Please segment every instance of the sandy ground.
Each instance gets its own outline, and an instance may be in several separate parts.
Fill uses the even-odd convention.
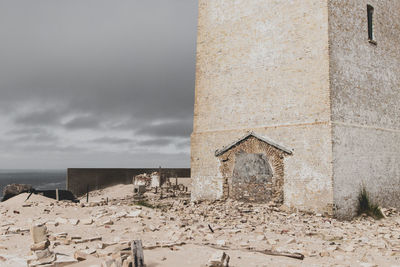
[[[144,255],[147,266],[205,266],[213,253],[222,249],[230,256],[230,266],[396,266],[400,266],[400,216],[394,209],[386,210],[388,218],[378,221],[364,217],[348,222],[342,222],[334,219],[312,214],[287,212],[285,208],[265,205],[240,203],[236,201],[191,203],[188,197],[178,197],[159,200],[159,195],[147,192],[148,202],[154,207],[145,207],[133,203],[132,195],[133,185],[120,185],[90,193],[89,204],[84,197],[81,204],[57,201],[33,194],[26,202],[27,194],[22,194],[0,204],[0,266],[26,266],[26,260],[30,254],[30,246],[32,242],[28,228],[34,223],[45,223],[49,232],[52,251],[73,257],[76,251],[85,251],[93,255],[92,261],[83,261],[75,266],[100,266],[103,256],[110,255],[132,240],[141,239],[145,248],[173,244],[171,248],[144,249]],[[301,253],[306,257],[301,260],[249,251],[249,249],[296,253]]]

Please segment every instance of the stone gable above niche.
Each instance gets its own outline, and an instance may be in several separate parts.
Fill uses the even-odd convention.
[[[223,194],[224,198],[231,198],[242,201],[266,203],[271,201],[282,203],[284,198],[283,194],[284,174],[284,157],[292,154],[292,151],[284,146],[277,143],[268,138],[260,136],[252,132],[250,132],[243,137],[215,152],[215,156],[220,160],[220,171],[223,177]]]

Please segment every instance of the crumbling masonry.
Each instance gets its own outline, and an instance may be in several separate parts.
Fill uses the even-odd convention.
[[[356,211],[358,193],[363,185],[378,205],[400,207],[400,0],[349,0],[345,1],[333,0],[200,0],[197,51],[197,69],[194,120],[191,154],[191,175],[193,180],[192,199],[221,199],[229,197],[250,201],[280,201],[290,207],[330,214],[342,218],[352,217]],[[274,140],[291,152],[281,150],[262,139]],[[244,137],[248,136],[223,153],[215,152]],[[248,166],[248,174],[239,166]],[[253,133],[260,138],[246,135]]]

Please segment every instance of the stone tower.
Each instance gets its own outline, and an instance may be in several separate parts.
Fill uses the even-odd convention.
[[[199,0],[199,13],[195,104],[191,154],[191,166],[193,183],[192,200],[231,198],[253,201],[280,201],[291,207],[335,215],[344,219],[355,214],[359,192],[363,186],[378,205],[400,206],[400,1],[394,0],[210,0]]]

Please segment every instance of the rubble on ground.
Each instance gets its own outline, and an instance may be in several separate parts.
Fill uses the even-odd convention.
[[[149,189],[144,195],[144,201],[137,202],[133,194],[134,185],[120,185],[91,194],[89,204],[83,198],[81,204],[43,199],[39,196],[25,203],[24,196],[14,198],[0,204],[0,265],[17,267],[23,261],[34,266],[44,266],[43,262],[55,265],[57,261],[80,266],[98,266],[106,264],[124,264],[130,256],[130,241],[135,240],[142,240],[146,263],[161,266],[200,266],[226,264],[234,266],[263,266],[267,265],[284,266],[308,265],[327,266],[349,265],[360,266],[395,266],[400,259],[400,214],[395,208],[382,209],[387,218],[378,221],[368,217],[362,216],[351,221],[339,221],[333,218],[301,211],[294,212],[286,207],[273,204],[257,204],[238,202],[234,200],[193,202],[184,194],[175,193],[168,197],[164,190],[161,198],[161,190]],[[30,229],[36,238],[31,237],[28,232],[32,225],[38,228]],[[299,259],[298,255],[304,255],[304,261]],[[173,191],[172,184],[169,190]]]

